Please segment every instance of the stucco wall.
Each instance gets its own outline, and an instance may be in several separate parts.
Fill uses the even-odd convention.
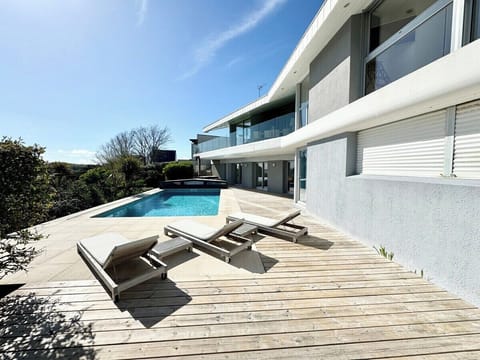
[[[394,252],[394,260],[411,270],[424,271],[424,277],[480,307],[480,226],[478,222],[480,215],[480,183],[459,180],[368,176],[346,176],[352,173],[355,150],[355,134],[348,134],[308,146],[307,171],[307,210],[312,213],[367,244],[373,246],[383,245],[390,252]]]
[[[270,161],[268,164],[268,191],[275,193],[283,193],[284,189],[284,174],[283,167],[284,161],[273,161],[275,162]],[[272,165],[275,164],[275,166]]]
[[[315,121],[325,115],[346,105],[360,97],[361,91],[361,76],[362,72],[361,65],[361,16],[354,16],[348,20],[331,40],[328,44],[317,56],[310,64],[309,121]]]
[[[253,163],[247,163],[247,166],[242,167],[242,186],[248,188],[253,188],[254,186],[254,179],[253,172],[254,166],[253,168]]]

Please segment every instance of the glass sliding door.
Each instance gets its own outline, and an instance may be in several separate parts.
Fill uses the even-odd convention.
[[[294,190],[294,161],[288,161],[287,176],[287,191],[289,194],[293,194]]]
[[[302,202],[306,202],[307,179],[307,151],[308,150],[304,149],[298,152],[299,175],[299,181],[298,200]]]
[[[238,185],[242,184],[242,164],[238,163],[236,164],[234,164],[234,182],[237,186]]]
[[[256,188],[262,190],[267,190],[268,188],[268,163],[266,162],[260,162],[256,163]]]
[[[259,189],[263,189],[263,162],[258,162],[260,163],[255,163],[256,166],[254,167],[256,168],[255,172],[256,176],[255,175],[256,183],[256,188]]]

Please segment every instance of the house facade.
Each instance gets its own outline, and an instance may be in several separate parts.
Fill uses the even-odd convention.
[[[238,186],[291,195],[294,203],[316,216],[372,246],[383,246],[395,255],[394,259],[411,270],[422,271],[430,280],[480,306],[480,141],[480,0],[326,0],[266,95],[204,127],[205,133],[223,128],[228,135],[198,144],[194,156],[199,161],[208,161],[217,175]]]

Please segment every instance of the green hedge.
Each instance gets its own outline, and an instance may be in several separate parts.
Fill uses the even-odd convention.
[[[165,176],[166,180],[188,179],[193,177],[193,163],[186,161],[178,161],[176,162],[171,162],[165,165],[163,169],[163,173]]]

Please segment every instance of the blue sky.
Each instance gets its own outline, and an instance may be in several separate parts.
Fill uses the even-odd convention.
[[[270,87],[320,6],[323,0],[112,0],[1,0],[0,8],[0,136],[21,137],[28,144],[36,143],[46,147],[45,160],[79,163],[92,162],[99,147],[118,133],[140,126],[155,124],[169,127],[174,141],[167,147],[176,150],[179,158],[190,157],[190,141],[203,127],[258,97],[257,85],[265,84],[263,93]]]

